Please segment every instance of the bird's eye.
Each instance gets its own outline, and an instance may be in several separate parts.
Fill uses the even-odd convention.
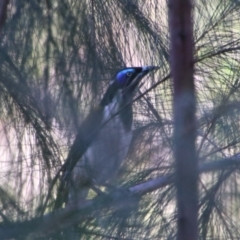
[[[131,72],[127,72],[126,74],[129,78],[132,74]]]

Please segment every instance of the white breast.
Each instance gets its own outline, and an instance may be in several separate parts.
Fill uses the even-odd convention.
[[[113,101],[110,105],[106,106],[104,110],[104,116],[102,122],[103,126],[99,133],[97,137],[88,149],[84,155],[84,161],[92,177],[97,183],[102,184],[115,177],[122,163],[126,157],[132,138],[132,131],[126,132],[120,120],[118,115],[114,116],[118,109],[118,105],[117,101]]]

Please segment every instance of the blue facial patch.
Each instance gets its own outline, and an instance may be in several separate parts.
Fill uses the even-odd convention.
[[[131,69],[125,69],[117,73],[119,74],[116,75],[116,79],[121,86],[122,86],[126,85],[128,81],[131,77],[134,74],[135,70],[130,68]]]

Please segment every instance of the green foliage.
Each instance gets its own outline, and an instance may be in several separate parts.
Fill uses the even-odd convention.
[[[135,124],[134,137],[127,161],[119,175],[118,186],[132,186],[139,183],[172,173],[174,169],[172,134],[172,83],[169,77],[169,50],[167,8],[165,1],[120,0],[116,1],[61,0],[31,1],[22,0],[9,2],[6,22],[2,30],[0,44],[0,127],[1,131],[0,144],[0,179],[0,215],[1,225],[29,220],[52,211],[59,182],[55,177],[62,165],[79,125],[91,108],[97,104],[115,72],[123,66],[156,65],[162,67],[153,78],[149,77],[138,92],[138,96],[153,86],[152,90],[145,94],[134,103]],[[197,0],[194,7],[195,67],[195,83],[198,103],[197,112],[197,149],[200,164],[230,157],[238,153],[240,148],[239,93],[239,82],[240,10],[238,1],[209,1]],[[174,239],[176,235],[175,192],[173,185],[168,185],[144,196],[129,206],[105,208],[81,223],[76,228],[82,239]],[[232,168],[216,172],[208,172],[200,177],[199,190],[199,227],[200,239],[236,239],[239,235],[239,211],[238,168]],[[56,234],[53,230],[54,235],[42,233],[28,236],[37,239],[67,239],[67,233],[63,231]]]

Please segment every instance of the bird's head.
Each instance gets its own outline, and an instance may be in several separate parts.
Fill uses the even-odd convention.
[[[142,79],[150,72],[154,70],[158,69],[158,67],[152,66],[147,66],[143,67],[131,67],[125,68],[121,70],[117,73],[115,78],[114,80],[119,87],[120,89],[127,90],[132,90],[134,91]]]
[[[118,71],[110,85],[107,91],[102,100],[102,105],[106,105],[112,101],[118,91],[120,90],[123,96],[125,96],[130,99],[132,97],[135,90],[139,84],[142,79],[149,73],[153,71],[158,69],[160,67],[152,66],[146,66],[144,67],[128,67]]]

